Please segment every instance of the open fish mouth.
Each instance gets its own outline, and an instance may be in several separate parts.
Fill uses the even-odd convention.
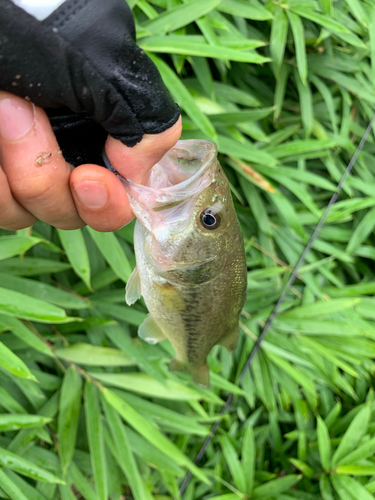
[[[217,150],[216,143],[202,140],[188,140],[186,141],[178,141],[152,169],[148,185],[141,185],[121,176],[111,164],[104,151],[103,156],[106,167],[117,175],[122,181],[126,189],[132,210],[138,219],[151,231],[154,222],[164,220],[164,212],[174,208],[190,199],[194,199],[205,189],[210,185],[214,178],[213,164],[216,164]]]

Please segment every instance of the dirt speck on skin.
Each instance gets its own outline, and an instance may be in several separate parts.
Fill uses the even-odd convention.
[[[44,164],[48,163],[51,161],[52,153],[42,152],[40,154],[39,152],[35,161],[35,165],[39,167],[40,167]]]

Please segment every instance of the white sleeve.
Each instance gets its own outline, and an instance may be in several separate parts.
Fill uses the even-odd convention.
[[[62,4],[63,4],[65,0],[12,0],[13,3],[24,10],[28,13],[36,18],[41,21],[45,19],[55,10]]]

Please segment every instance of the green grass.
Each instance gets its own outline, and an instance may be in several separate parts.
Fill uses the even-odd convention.
[[[129,500],[174,500],[186,472],[193,468],[193,476],[182,500],[366,500],[375,498],[375,402],[373,382],[375,350],[375,292],[374,259],[375,194],[374,137],[372,133],[281,309],[242,383],[237,382],[247,358],[375,111],[375,2],[371,0],[287,0],[283,1],[241,0],[132,0],[139,43],[150,54],[183,112],[183,138],[203,138],[217,141],[221,161],[229,178],[245,241],[248,269],[248,296],[241,322],[241,340],[234,356],[215,346],[209,358],[212,375],[212,388],[204,392],[184,376],[171,375],[166,368],[173,352],[167,342],[151,347],[138,339],[135,331],[147,313],[141,301],[129,309],[124,302],[124,285],[134,265],[132,224],[112,234],[100,234],[88,228],[64,233],[38,221],[32,229],[11,233],[0,230],[0,498],[15,500]],[[198,468],[191,465],[230,391],[234,391],[234,401]]]

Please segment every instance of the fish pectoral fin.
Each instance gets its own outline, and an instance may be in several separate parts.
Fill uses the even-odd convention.
[[[154,318],[149,314],[140,326],[138,330],[138,336],[143,340],[151,344],[155,344],[165,339],[166,337],[156,322]]]
[[[135,303],[141,296],[141,284],[140,277],[138,272],[137,267],[135,267],[126,285],[126,289],[125,298],[127,305],[131,305]]]
[[[239,337],[239,328],[237,327],[231,331],[223,337],[222,337],[218,343],[219,345],[223,346],[227,349],[229,353],[233,352],[236,349]]]
[[[194,366],[189,363],[185,363],[181,361],[174,357],[170,363],[169,368],[170,372],[185,372],[191,375],[194,382],[199,385],[205,388],[208,388],[210,383],[209,367],[207,363],[200,366]]]

